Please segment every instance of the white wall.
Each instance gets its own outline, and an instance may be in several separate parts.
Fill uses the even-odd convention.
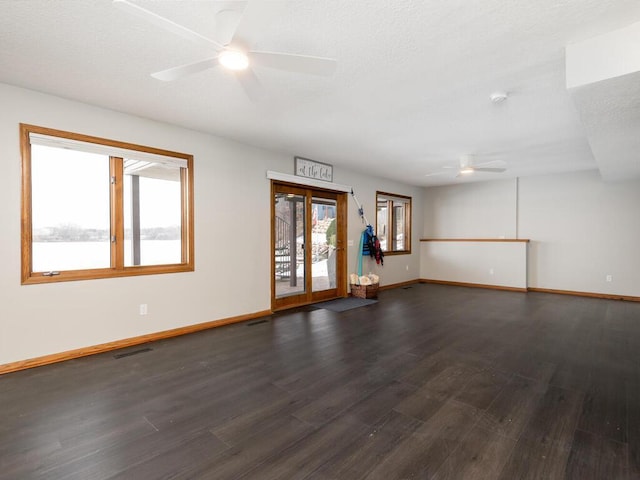
[[[0,356],[2,364],[184,326],[267,310],[270,306],[270,184],[264,175],[268,169],[293,174],[293,155],[270,152],[212,136],[6,85],[0,84],[0,164],[3,174],[0,179]],[[195,179],[195,272],[20,286],[20,178],[19,123],[27,123],[193,154]],[[375,191],[380,190],[412,196],[414,203],[414,253],[409,256],[389,257],[380,272],[383,284],[397,283],[418,278],[419,238],[423,228],[423,190],[335,168],[334,182],[353,185],[369,219],[374,222]],[[348,269],[355,269],[357,241],[361,227],[354,203],[349,200],[348,239],[354,239],[354,247],[349,248]],[[139,303],[148,303],[149,315],[138,316]]]
[[[527,289],[527,243],[521,242],[439,242],[422,242],[421,248],[420,269],[420,276],[424,279],[460,283],[467,283],[521,289]]]
[[[640,181],[612,183],[603,182],[597,171],[554,175],[522,178],[517,182],[517,197],[515,180],[430,188],[425,191],[425,236],[442,238],[451,237],[501,237],[507,231],[507,237],[529,238],[528,287],[617,295],[640,296],[640,226],[638,209],[640,205]],[[613,282],[605,282],[606,275],[612,275]]]
[[[516,238],[516,180],[497,181],[466,184],[442,187],[426,188],[425,228],[424,237],[450,238]]]
[[[571,174],[520,179],[519,228],[521,238],[530,238],[529,286],[533,287],[632,296],[640,296],[640,181],[616,182],[603,182],[596,171]],[[606,282],[605,277],[612,274],[613,282]]]

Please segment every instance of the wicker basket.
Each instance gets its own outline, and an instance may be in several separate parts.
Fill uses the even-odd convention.
[[[372,298],[376,298],[377,296],[379,285],[380,284],[376,283],[371,285],[360,285],[352,284],[350,285],[351,291],[351,295],[355,297],[368,299]]]

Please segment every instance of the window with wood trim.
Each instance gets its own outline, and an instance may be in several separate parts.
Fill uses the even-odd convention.
[[[193,159],[191,155],[40,127],[22,124],[20,128],[22,163],[22,284],[28,284],[125,276],[194,271]]]
[[[406,254],[411,253],[411,197],[381,192],[376,192],[376,199],[377,210],[376,215],[376,234],[380,242],[382,250],[387,254]]]

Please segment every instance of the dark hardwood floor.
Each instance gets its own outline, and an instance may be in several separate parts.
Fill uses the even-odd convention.
[[[0,376],[0,479],[269,479],[342,480],[371,479],[546,479],[640,479],[640,304],[538,293],[527,294],[447,286],[418,284],[381,292],[378,304],[338,313],[309,307],[275,315],[261,323],[233,325],[124,350]],[[153,350],[118,358],[113,355],[137,351],[146,346]]]

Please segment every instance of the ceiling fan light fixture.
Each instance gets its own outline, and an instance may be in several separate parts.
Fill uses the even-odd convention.
[[[239,71],[247,69],[249,65],[249,61],[248,56],[244,53],[240,51],[234,50],[225,50],[221,52],[218,58],[219,63],[224,67],[230,70]]]
[[[497,104],[504,102],[508,97],[508,92],[498,91],[497,92],[493,92],[490,96],[490,101],[491,99],[492,103]]]

